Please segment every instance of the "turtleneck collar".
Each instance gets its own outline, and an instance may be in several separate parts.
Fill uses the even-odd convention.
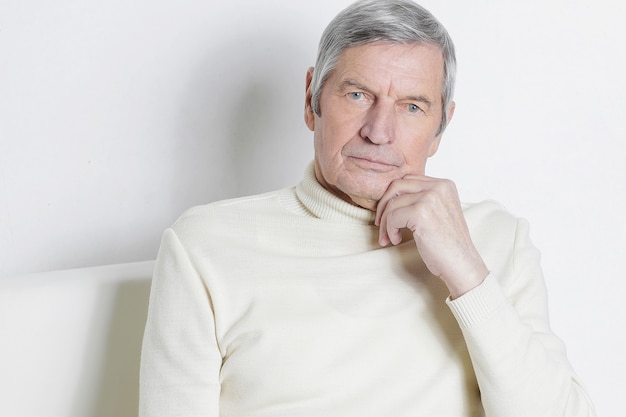
[[[375,218],[375,212],[363,208],[349,203],[336,196],[326,189],[317,181],[314,171],[314,164],[310,163],[305,172],[302,180],[296,187],[296,196],[309,212],[317,218],[334,221],[354,223],[368,225],[373,225]]]

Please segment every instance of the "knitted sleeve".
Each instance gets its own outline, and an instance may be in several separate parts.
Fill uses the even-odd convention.
[[[530,241],[527,222],[519,219],[514,241],[512,277],[495,277],[493,271],[483,284],[459,298],[447,301],[462,330],[473,365],[481,393],[481,398],[487,417],[561,416],[565,417],[596,416],[593,406],[576,377],[568,361],[564,345],[550,329],[545,285],[539,261],[539,253]]]
[[[139,417],[219,417],[220,375],[221,357],[215,335],[214,317],[208,292],[174,231],[168,228],[164,233],[153,276],[148,315],[142,350],[140,378],[140,405]]]

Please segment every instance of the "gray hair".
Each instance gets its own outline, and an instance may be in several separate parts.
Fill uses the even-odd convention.
[[[445,28],[428,10],[409,0],[359,0],[346,8],[332,20],[323,33],[320,41],[316,64],[311,83],[312,99],[311,103],[313,111],[321,116],[320,99],[322,88],[336,67],[343,51],[348,48],[374,42],[386,42],[406,44],[415,42],[433,44],[440,47],[444,61],[444,79],[442,90],[443,115],[438,134],[443,132],[448,122],[446,110],[452,101],[456,74],[456,60],[453,42]]]

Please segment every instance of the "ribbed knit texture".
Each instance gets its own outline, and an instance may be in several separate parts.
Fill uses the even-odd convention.
[[[490,274],[481,285],[468,292],[459,298],[452,300],[448,297],[446,301],[462,329],[467,329],[487,319],[494,314],[501,305],[507,301],[496,279]]]
[[[311,164],[306,171],[303,179],[300,184],[296,187],[296,195],[298,199],[309,211],[313,215],[318,218],[338,222],[345,222],[372,225],[375,219],[375,212],[362,208],[344,201],[338,198],[320,185],[315,176],[313,167]]]

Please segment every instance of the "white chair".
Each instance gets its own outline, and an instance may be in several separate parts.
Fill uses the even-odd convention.
[[[128,417],[137,416],[140,349],[147,312],[153,261],[149,261],[35,274],[0,280],[0,415],[15,417]]]

